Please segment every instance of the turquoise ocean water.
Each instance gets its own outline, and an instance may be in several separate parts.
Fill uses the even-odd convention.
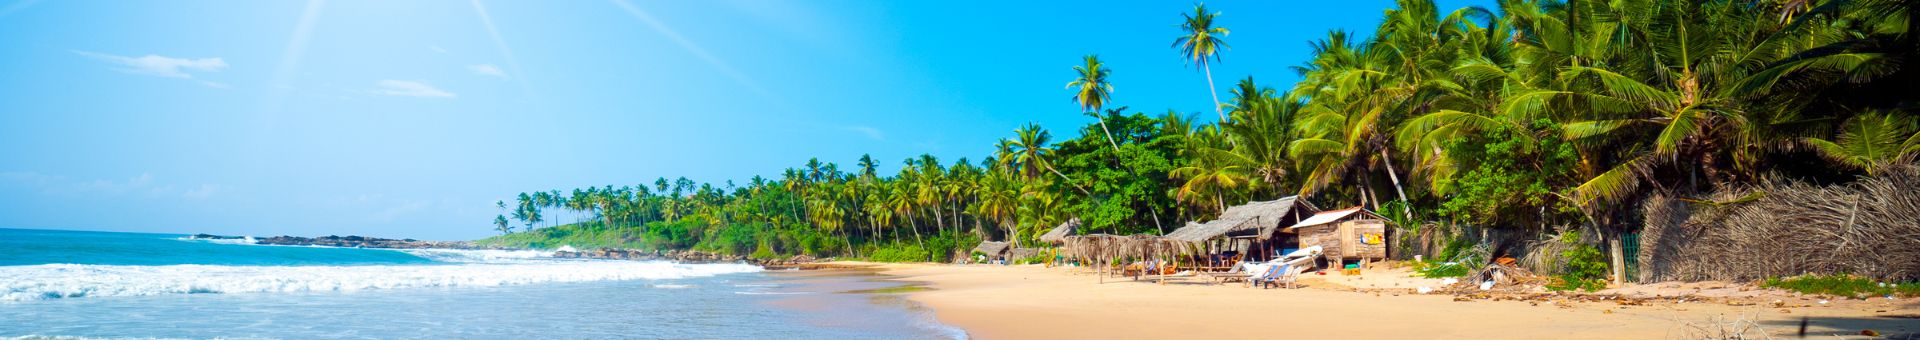
[[[848,279],[828,286],[808,283],[819,280],[767,272],[750,265],[556,259],[536,251],[402,250],[252,245],[248,240],[190,240],[182,235],[10,229],[0,229],[0,338],[47,336],[90,338],[217,338],[240,339],[313,338],[784,338],[807,339],[847,338],[964,339],[963,332],[934,322],[929,313],[898,299],[843,292],[850,287],[885,285]]]

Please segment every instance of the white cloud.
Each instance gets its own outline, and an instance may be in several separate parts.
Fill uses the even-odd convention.
[[[194,59],[178,58],[155,55],[148,55],[140,57],[129,57],[82,51],[72,51],[77,54],[123,66],[119,70],[125,72],[137,74],[164,77],[189,79],[194,77],[188,71],[203,72],[217,72],[229,66],[220,58],[210,58]]]
[[[202,184],[199,188],[188,190],[182,193],[182,198],[197,200],[206,199],[219,189],[215,186],[210,184]]]
[[[397,96],[439,98],[453,98],[458,96],[453,93],[439,89],[423,82],[395,80],[381,80],[376,83],[379,89],[373,92],[382,95]]]
[[[504,79],[509,78],[507,74],[499,68],[490,64],[477,64],[468,66],[469,69],[476,74],[496,77]]]
[[[869,138],[876,140],[884,140],[884,136],[882,132],[875,128],[867,126],[844,126],[842,129],[864,135]]]
[[[447,54],[448,52],[447,50],[441,47],[436,45],[433,45],[428,47],[430,50],[439,53],[443,54]]]

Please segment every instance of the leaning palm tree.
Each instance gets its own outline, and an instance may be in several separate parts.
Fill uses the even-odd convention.
[[[1067,84],[1067,88],[1076,91],[1072,99],[1081,106],[1084,114],[1094,117],[1099,123],[1106,138],[1115,151],[1117,158],[1120,151],[1112,134],[1100,112],[1102,107],[1109,101],[1113,87],[1107,79],[1111,72],[1099,59],[1097,55],[1086,55],[1084,59],[1084,65],[1074,67],[1078,77],[1073,81]]]
[[[1176,38],[1172,45],[1180,50],[1184,59],[1190,62],[1198,64],[1205,74],[1216,113],[1221,122],[1227,122],[1227,117],[1221,108],[1210,69],[1210,60],[1217,63],[1220,51],[1229,48],[1223,38],[1230,33],[1225,27],[1214,27],[1214,20],[1218,12],[1208,13],[1205,6],[1201,4],[1195,6],[1192,14],[1183,14],[1184,20],[1180,26],[1184,34]]]

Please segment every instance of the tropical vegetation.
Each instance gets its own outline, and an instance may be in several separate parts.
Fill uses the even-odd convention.
[[[1490,230],[1542,236],[1578,229],[1592,231],[1617,274],[1622,266],[1619,239],[1641,223],[1637,201],[1652,194],[1692,198],[1776,176],[1839,183],[1913,161],[1920,152],[1920,122],[1914,115],[1920,72],[1915,0],[1743,0],[1687,1],[1504,0],[1495,8],[1467,7],[1444,12],[1429,0],[1400,0],[1368,37],[1337,31],[1310,43],[1314,55],[1295,67],[1302,80],[1293,84],[1264,84],[1250,77],[1236,81],[1210,123],[1176,110],[1152,115],[1121,106],[1110,82],[1111,67],[1092,54],[1061,74],[1073,101],[1091,121],[1063,136],[1036,124],[1020,126],[982,158],[943,160],[927,154],[902,160],[897,173],[878,173],[878,160],[865,156],[850,168],[817,160],[739,185],[660,179],[647,183],[519,194],[513,202],[501,202],[492,228],[511,234],[485,241],[500,244],[559,246],[548,239],[589,233],[623,246],[696,249],[767,256],[792,254],[941,261],[985,238],[1032,246],[1037,235],[1073,217],[1084,221],[1081,233],[1164,233],[1188,221],[1205,220],[1238,203],[1298,195],[1321,207],[1368,206],[1412,229]],[[1197,6],[1180,18],[1172,49],[1204,72],[1212,92],[1211,63],[1217,62],[1228,31],[1209,8]],[[1593,279],[1592,266],[1582,265],[1576,279]]]

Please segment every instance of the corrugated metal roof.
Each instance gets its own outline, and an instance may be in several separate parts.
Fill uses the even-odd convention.
[[[1318,213],[1287,228],[1292,229],[1331,223],[1339,221],[1347,217],[1358,213],[1367,215],[1377,218],[1381,218],[1379,215],[1365,210],[1361,207],[1354,207],[1345,209],[1324,212]]]

